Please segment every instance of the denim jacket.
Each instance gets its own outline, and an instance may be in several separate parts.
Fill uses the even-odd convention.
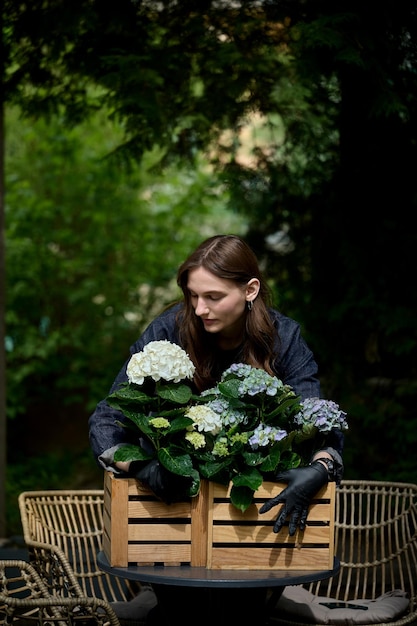
[[[276,330],[274,350],[279,356],[274,363],[274,374],[286,384],[291,385],[297,395],[304,399],[308,397],[320,397],[320,386],[317,376],[317,365],[312,352],[302,337],[299,324],[275,310],[270,308],[270,314]],[[95,410],[89,419],[89,431],[90,443],[93,453],[99,464],[105,469],[118,473],[117,469],[111,466],[115,451],[122,445],[129,443],[139,444],[130,431],[117,425],[115,421],[126,422],[125,418],[120,411],[111,408],[104,399],[97,404]],[[181,345],[178,336],[178,329],[176,321],[177,314],[183,304],[178,304],[163,312],[151,322],[140,337],[130,348],[130,355],[141,351],[150,341],[165,340]],[[110,393],[128,380],[126,372],[129,356],[111,386]],[[232,354],[222,353],[222,371],[235,362],[236,352]],[[331,438],[329,444],[341,452],[342,442],[341,437]]]

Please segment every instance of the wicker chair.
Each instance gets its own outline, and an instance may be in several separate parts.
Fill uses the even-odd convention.
[[[63,626],[67,625],[72,626],[79,622],[84,626],[96,624],[100,626],[120,626],[118,619],[113,611],[105,601],[94,598],[52,596],[41,577],[33,566],[25,561],[17,560],[1,560],[0,565],[0,624],[12,624],[16,622],[20,626],[34,624],[41,626],[45,624]]]
[[[329,597],[337,601],[353,601],[363,599],[376,599],[382,594],[398,589],[407,592],[410,602],[408,613],[395,621],[389,622],[389,626],[401,626],[417,621],[417,485],[406,483],[374,481],[344,480],[337,490],[335,527],[336,531],[335,554],[339,557],[341,564],[340,574],[331,579],[309,584],[306,588],[315,595]],[[283,617],[279,601],[271,620],[271,624],[284,624],[292,626],[306,626],[306,622],[297,621],[297,617]],[[360,623],[356,619],[355,626]],[[382,622],[378,626],[386,626]],[[365,610],[358,613],[365,614]]]
[[[30,560],[42,575],[48,586],[51,593],[99,598],[107,602],[126,602],[136,597],[141,588],[139,584],[110,575],[99,569],[96,563],[96,555],[101,549],[101,542],[103,530],[103,490],[64,490],[30,491],[19,494],[19,506],[24,538],[29,554]],[[143,624],[143,619],[119,619],[122,624]],[[54,571],[57,567],[64,573],[59,576]]]
[[[35,551],[41,548],[40,544],[49,544],[62,550],[62,558],[67,561],[73,571],[80,586],[86,596],[98,597],[110,601],[127,601],[133,598],[139,590],[138,586],[129,581],[110,576],[98,568],[96,562],[96,555],[101,549],[101,541],[103,529],[103,490],[65,490],[29,491],[21,493],[19,497],[19,507],[25,541],[32,559]]]

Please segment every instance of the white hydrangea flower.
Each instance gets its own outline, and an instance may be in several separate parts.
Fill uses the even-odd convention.
[[[185,379],[192,379],[195,369],[194,365],[186,353],[181,347],[166,340],[161,340],[148,343],[141,352],[133,354],[127,366],[127,374],[129,382],[142,385],[146,377],[150,377],[156,382],[162,379],[166,381],[171,381],[177,383]]]
[[[221,416],[205,405],[197,405],[189,408],[185,414],[185,415],[193,420],[195,426],[199,432],[209,432],[215,435],[220,431],[222,424]]]

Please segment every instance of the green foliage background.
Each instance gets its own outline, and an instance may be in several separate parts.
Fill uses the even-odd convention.
[[[345,456],[347,477],[417,481],[415,410],[417,399],[417,290],[413,287],[417,255],[415,168],[417,157],[417,13],[414,2],[385,0],[377,6],[357,0],[335,3],[330,0],[219,3],[208,0],[196,7],[195,2],[121,2],[46,0],[23,3],[5,0],[3,11],[4,101],[18,106],[26,121],[12,108],[8,108],[6,153],[7,249],[7,346],[9,454],[13,467],[23,458],[22,477],[45,487],[45,473],[29,469],[25,461],[36,454],[35,430],[45,448],[64,441],[78,466],[76,447],[86,442],[85,416],[104,394],[140,328],[176,295],[171,281],[179,262],[202,238],[219,231],[243,232],[260,258],[281,310],[299,321],[319,363],[324,395],[339,402],[350,416]],[[60,462],[66,473],[68,459],[50,459],[51,476]]]
[[[6,152],[7,256],[8,306],[7,321],[9,417],[25,414],[36,399],[46,398],[48,403],[81,404],[90,410],[108,387],[110,376],[103,383],[102,376],[121,364],[120,359],[141,328],[159,310],[179,295],[174,284],[177,267],[186,254],[203,238],[220,230],[242,230],[245,223],[224,210],[226,200],[219,182],[209,171],[176,169],[152,174],[152,154],[148,156],[129,174],[119,170],[105,157],[118,137],[110,124],[105,125],[101,116],[71,131],[66,131],[58,118],[34,123],[18,118],[14,109],[8,119],[9,139]]]
[[[16,501],[18,491],[94,483],[99,487],[103,476],[90,458],[87,427],[87,418],[97,402],[107,394],[114,377],[128,355],[128,348],[152,318],[179,295],[175,283],[176,269],[184,257],[204,238],[218,232],[245,232],[246,221],[226,209],[227,190],[204,162],[193,170],[179,167],[157,171],[158,152],[146,154],[141,162],[127,173],[107,157],[120,137],[116,126],[99,114],[87,123],[70,130],[65,128],[59,116],[36,121],[23,119],[15,107],[7,111],[6,187],[7,247],[7,375],[9,427],[8,466],[8,521],[11,533],[19,529]]]

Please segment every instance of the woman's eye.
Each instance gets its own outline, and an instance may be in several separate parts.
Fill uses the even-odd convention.
[[[209,294],[203,297],[207,300],[214,301],[218,301],[222,299],[222,296],[220,295],[211,295]],[[196,294],[190,293],[190,298],[193,300],[198,299],[199,296]]]

